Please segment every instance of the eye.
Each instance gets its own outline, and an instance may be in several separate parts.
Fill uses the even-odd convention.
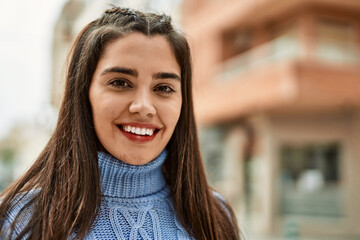
[[[116,88],[126,89],[131,88],[131,87],[130,83],[126,80],[122,79],[114,79],[109,82],[109,85]]]
[[[158,86],[153,90],[160,93],[161,94],[166,95],[170,95],[176,91],[171,87],[167,85],[162,85]]]

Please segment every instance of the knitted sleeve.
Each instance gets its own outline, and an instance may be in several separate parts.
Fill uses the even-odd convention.
[[[18,194],[16,198],[14,198],[12,206],[8,210],[5,217],[1,221],[3,222],[3,226],[0,230],[0,239],[13,239],[25,228],[29,221],[32,215],[33,210],[31,206],[25,207],[33,198],[35,193],[39,190],[34,190],[29,192],[25,193]],[[11,236],[11,225],[17,220],[15,224],[13,232]]]

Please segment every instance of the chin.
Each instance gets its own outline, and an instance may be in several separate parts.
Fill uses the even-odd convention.
[[[157,155],[153,157],[149,158],[149,154],[137,155],[123,154],[119,154],[121,155],[114,155],[115,157],[124,162],[131,165],[142,165],[146,164],[150,162],[158,156],[159,155]]]

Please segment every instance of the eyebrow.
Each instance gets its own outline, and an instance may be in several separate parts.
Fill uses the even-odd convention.
[[[132,76],[136,77],[138,76],[138,72],[134,69],[122,67],[110,67],[112,68],[108,68],[104,70],[101,74],[102,75],[104,75],[110,73],[121,73]]]
[[[123,67],[112,67],[104,70],[101,74],[102,75],[104,75],[110,73],[120,73],[136,77],[138,76],[138,74],[137,70],[129,68]],[[178,75],[174,73],[166,72],[160,72],[155,74],[154,74],[153,78],[156,79],[172,79],[176,80],[181,81],[181,77]]]
[[[174,79],[180,81],[181,81],[181,80],[180,76],[176,75],[178,74],[165,72],[162,72],[154,74],[153,78],[156,79]]]

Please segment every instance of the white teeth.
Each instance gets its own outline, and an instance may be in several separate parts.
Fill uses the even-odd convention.
[[[139,135],[144,135],[142,136],[147,135],[152,136],[154,132],[155,129],[149,128],[144,128],[134,127],[127,125],[129,126],[123,126],[123,130],[127,132],[131,132],[131,133]]]
[[[136,128],[135,131],[135,132],[138,136],[139,134],[140,136],[141,130],[140,128]]]

